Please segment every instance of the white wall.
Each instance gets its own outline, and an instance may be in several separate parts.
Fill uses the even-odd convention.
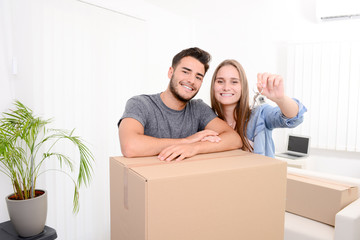
[[[220,3],[202,0],[192,1],[192,8],[180,0],[176,9],[159,0],[147,1],[87,1],[93,4],[103,4],[101,8],[74,0],[35,0],[31,1],[7,0],[0,0],[0,50],[5,54],[0,53],[1,111],[8,107],[13,98],[20,99],[39,114],[49,117],[55,117],[54,125],[59,128],[76,128],[76,132],[87,140],[96,157],[95,172],[91,188],[81,190],[79,215],[75,216],[71,215],[71,200],[72,188],[67,179],[62,176],[46,175],[40,184],[49,190],[49,211],[47,224],[57,229],[60,239],[109,239],[109,201],[108,156],[121,155],[117,135],[116,122],[121,115],[126,101],[132,95],[142,93],[155,93],[164,90],[168,84],[167,71],[174,54],[187,47],[198,46],[210,52],[213,57],[210,68],[198,97],[208,100],[211,75],[217,64],[226,58],[234,58],[240,61],[246,70],[251,86],[255,84],[256,73],[262,71],[277,72],[286,76],[286,41],[330,41],[336,39],[340,41],[358,37],[354,30],[359,28],[359,20],[350,21],[319,23],[315,17],[315,0],[279,0],[269,1],[263,0],[247,1],[225,0]],[[0,198],[4,199],[10,189],[5,177],[0,174]],[[278,150],[283,148],[286,131],[278,130],[274,134]],[[8,219],[4,201],[0,201],[0,222]],[[18,63],[18,75],[11,75],[11,60],[15,57]],[[112,4],[114,11],[106,11],[106,3]],[[358,155],[348,157],[357,162]],[[346,174],[346,170],[341,170],[341,174]]]
[[[295,91],[289,91],[294,86],[287,86],[288,45],[294,43],[311,43],[334,42],[342,43],[355,42],[360,42],[360,19],[336,21],[320,21],[316,15],[317,5],[315,0],[282,0],[264,1],[260,0],[250,1],[242,1],[224,0],[220,2],[208,2],[201,0],[192,1],[193,9],[185,11],[182,4],[167,3],[161,0],[148,0],[164,7],[170,11],[193,18],[195,43],[210,52],[213,57],[210,68],[198,96],[204,99],[209,103],[209,96],[210,80],[215,67],[223,60],[229,58],[237,59],[244,67],[249,81],[250,93],[256,81],[256,73],[261,72],[272,72],[281,74],[285,77],[285,81],[289,94],[294,93],[291,97],[297,97],[311,110],[311,106],[307,99],[300,99]],[[356,177],[360,177],[360,153],[339,151],[338,154],[331,154],[333,150],[315,149],[316,170],[321,171]],[[286,135],[293,130],[277,129],[272,132],[277,151],[285,151]],[[304,123],[297,128],[308,127],[309,116],[307,112]],[[196,11],[206,6],[206,11]]]
[[[133,95],[147,92],[154,93],[165,89],[168,83],[167,72],[172,56],[177,52],[192,45],[191,29],[182,28],[182,24],[188,24],[188,20],[152,6],[140,1],[133,1],[127,6],[133,9],[147,9],[143,19],[116,11],[111,11],[75,0],[61,0],[7,1],[3,0],[1,8],[1,24],[6,27],[1,29],[1,50],[6,49],[6,54],[1,54],[1,66],[5,67],[1,72],[1,90],[9,94],[1,94],[2,111],[9,107],[13,98],[17,98],[34,110],[37,115],[55,119],[51,127],[70,129],[76,128],[75,134],[82,136],[87,142],[95,157],[93,181],[90,187],[80,191],[80,213],[76,216],[72,215],[72,201],[73,187],[71,182],[65,175],[49,172],[40,177],[38,187],[47,189],[49,193],[49,203],[47,224],[56,229],[60,239],[109,239],[110,230],[109,209],[109,177],[108,156],[121,155],[116,124],[122,113],[127,99]],[[10,183],[2,174],[0,183],[1,189],[0,198],[4,199],[11,191]],[[18,61],[18,72],[15,77],[9,73],[9,63],[14,56]],[[0,201],[0,221],[8,220],[5,201]],[[70,155],[76,157],[72,150],[62,145],[61,150]],[[47,167],[54,168],[56,164],[48,162]],[[117,1],[120,11],[122,6],[121,1]]]
[[[14,98],[14,92],[13,83],[16,79],[12,74],[12,41],[11,34],[12,32],[10,20],[10,12],[6,11],[10,5],[9,2],[0,1],[0,87],[0,111],[2,112],[9,108]],[[11,183],[9,179],[5,175],[0,173],[0,186],[1,191],[0,210],[0,222],[8,220],[8,216],[7,211],[5,204],[5,196],[10,194],[12,190]]]
[[[13,75],[12,62],[12,58],[13,54],[12,49],[12,40],[11,36],[12,30],[10,20],[10,12],[5,10],[8,8],[8,2],[0,1],[0,37],[1,35],[0,42],[0,87],[1,85],[0,92],[0,110],[1,112],[9,107],[14,96],[14,92],[13,83],[16,79],[16,75]]]

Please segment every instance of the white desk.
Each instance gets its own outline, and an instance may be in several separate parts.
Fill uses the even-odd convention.
[[[309,161],[310,160],[309,157],[302,157],[298,159],[291,159],[283,157],[275,156],[275,158],[280,160],[285,161],[287,162],[288,166],[293,167],[304,169],[306,168]]]
[[[275,156],[275,158],[282,160],[287,162],[289,167],[309,170],[319,172],[350,177],[360,178],[360,152],[351,152],[330,150],[318,149],[311,149],[309,157],[299,159],[297,160],[293,160]]]

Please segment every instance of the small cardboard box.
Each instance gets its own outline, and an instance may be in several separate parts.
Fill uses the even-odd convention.
[[[352,202],[357,199],[358,188],[355,186],[351,186],[324,179],[294,174],[287,174],[286,211],[334,226],[335,224],[335,216],[339,211]]]
[[[111,214],[111,240],[217,240],[221,239],[232,240],[246,239],[251,240],[276,240],[283,239],[284,225],[286,178],[286,162],[238,150],[225,152],[199,155],[177,162],[164,163],[155,157],[132,158],[116,157],[110,157],[110,192]]]

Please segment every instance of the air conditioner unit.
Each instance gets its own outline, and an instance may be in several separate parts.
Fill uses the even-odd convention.
[[[337,20],[356,19],[360,19],[360,0],[317,0],[316,5],[316,14],[318,19],[323,21],[332,20]]]

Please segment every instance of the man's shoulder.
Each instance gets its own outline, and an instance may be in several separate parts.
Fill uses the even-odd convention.
[[[201,99],[192,99],[188,102],[199,103],[203,103],[205,102]]]
[[[210,106],[201,99],[193,99],[189,101],[187,105],[189,110],[193,112],[200,113],[208,113],[213,112],[213,111]]]
[[[135,103],[136,102],[137,102],[141,104],[145,104],[147,105],[154,102],[155,100],[156,102],[159,97],[159,94],[143,94],[139,95],[136,95],[132,97],[127,101]]]
[[[157,98],[160,94],[158,93],[156,94],[144,94],[136,95],[130,98],[131,99],[141,100],[145,100]]]
[[[200,106],[209,106],[201,99],[193,99],[189,101],[188,104],[189,105],[197,107]]]

